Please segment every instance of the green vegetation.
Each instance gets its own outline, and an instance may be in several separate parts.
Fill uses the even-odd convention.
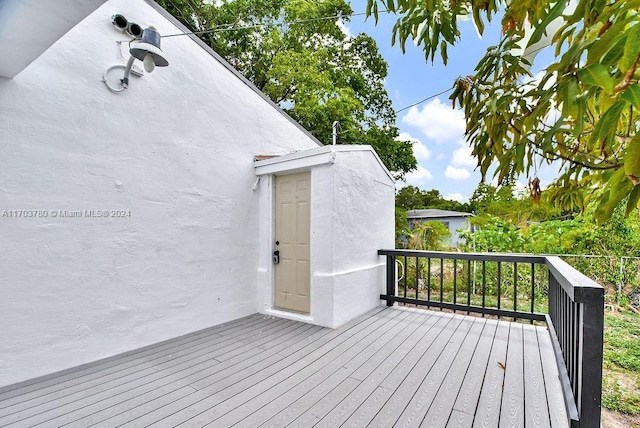
[[[405,210],[411,210],[429,208],[434,208],[446,210],[465,212],[469,212],[471,209],[470,205],[446,199],[441,195],[439,190],[435,189],[429,190],[423,190],[413,186],[407,186],[398,190],[396,197],[396,206]]]
[[[410,142],[397,140],[396,116],[384,84],[387,73],[387,64],[380,54],[374,40],[366,34],[347,36],[337,24],[337,20],[317,19],[335,15],[346,22],[353,11],[346,0],[223,0],[219,1],[159,0],[160,4],[177,17],[192,31],[201,33],[200,38],[222,56],[265,94],[326,145],[332,141],[332,123],[338,120],[340,127],[339,144],[367,144],[373,147],[389,170],[399,179],[418,166]]]
[[[483,176],[492,170],[500,183],[505,183],[521,174],[530,175],[532,197],[538,199],[541,189],[535,173],[537,164],[556,162],[559,177],[553,182],[552,197],[564,208],[585,208],[591,200],[595,202],[594,218],[603,223],[620,205],[630,213],[640,203],[640,85],[640,51],[640,18],[637,1],[576,0],[569,6],[567,1],[547,0],[516,1],[504,0],[473,1],[367,0],[367,13],[377,18],[379,5],[398,15],[392,39],[404,48],[407,41],[423,46],[427,61],[433,61],[438,52],[446,65],[448,49],[460,41],[459,17],[471,17],[479,33],[483,33],[485,22],[499,16],[502,22],[502,36],[498,45],[490,47],[471,75],[456,81],[451,99],[463,107],[466,119],[466,133]],[[548,45],[553,58],[541,75],[534,79],[530,71],[537,52]]]
[[[472,221],[478,229],[474,232],[464,231],[459,234],[466,242],[462,246],[463,251],[490,252],[508,252],[542,254],[564,254],[602,256],[589,258],[579,257],[563,257],[569,264],[607,288],[610,300],[620,300],[620,296],[614,296],[618,284],[627,284],[623,291],[627,294],[633,292],[640,279],[640,274],[633,260],[627,260],[625,266],[620,270],[620,257],[640,257],[640,216],[636,210],[625,216],[624,206],[617,207],[608,221],[600,226],[595,218],[595,202],[586,207],[584,213],[571,213],[570,218],[545,220],[539,217],[537,221],[522,221],[514,223],[514,219],[520,218],[517,213],[519,205],[526,196],[513,197],[513,204],[505,205],[506,211],[497,216],[480,212]],[[513,207],[515,213],[507,211],[509,206]]]
[[[610,333],[605,344],[605,355],[608,362],[622,368],[636,372],[640,374],[640,325],[638,322],[636,314],[629,312],[624,312],[620,315],[607,317],[606,322],[606,330]]]
[[[604,370],[602,405],[611,410],[631,415],[640,415],[640,327],[637,314],[626,311],[625,312],[608,314],[605,319]]]
[[[410,237],[408,245],[409,249],[423,249],[437,251],[441,251],[447,249],[446,241],[451,235],[450,231],[443,223],[436,221],[427,221],[415,224]]]

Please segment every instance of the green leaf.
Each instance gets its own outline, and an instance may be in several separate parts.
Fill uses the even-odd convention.
[[[630,103],[636,109],[640,111],[640,87],[637,85],[630,85],[622,94],[622,99]]]
[[[578,71],[578,77],[583,83],[587,85],[600,87],[608,93],[613,93],[614,81],[606,67],[601,64],[597,63],[583,68]]]
[[[606,54],[600,61],[601,64],[607,67],[614,66],[619,60],[623,54],[624,50],[625,43],[625,39],[624,37],[617,40]]]
[[[548,25],[562,14],[566,7],[566,3],[562,1],[558,1],[555,5],[544,18],[539,24],[534,27],[535,29],[527,45],[528,48],[538,42],[547,31]]]
[[[386,4],[387,10],[391,11],[395,10],[395,7],[394,0],[387,0]]]
[[[632,189],[633,186],[630,180],[626,178],[624,169],[620,167],[613,175],[611,179],[607,183],[606,187],[608,191],[602,198],[595,211],[595,216],[600,225],[610,218],[618,204],[627,196]]]
[[[480,11],[477,5],[473,6],[472,7],[472,13],[473,21],[477,29],[479,34],[482,35],[484,30],[484,24],[480,15]]]
[[[587,102],[585,98],[580,96],[575,100],[576,108],[575,127],[574,125],[573,134],[579,136],[584,131],[585,125],[585,120],[583,120],[587,110]]]
[[[574,78],[570,78],[565,84],[559,85],[558,90],[562,97],[562,113],[564,117],[572,117],[577,120],[581,120],[581,118],[577,116],[578,110],[577,104],[575,102],[578,96],[578,81]]]
[[[626,209],[625,216],[629,216],[631,214],[633,210],[639,207],[640,197],[640,185],[636,185],[633,189],[628,200]]]
[[[640,183],[640,134],[634,137],[629,144],[626,151],[624,162],[624,170],[627,177],[636,185]]]
[[[640,25],[636,24],[629,29],[627,38],[625,43],[623,56],[618,63],[620,70],[624,73],[632,67],[637,57],[639,52],[640,42]]]
[[[443,40],[440,45],[440,50],[441,56],[443,60],[444,65],[446,65],[448,60],[447,48],[447,44],[446,41]]]
[[[618,123],[622,112],[626,104],[622,101],[618,101],[605,112],[597,123],[591,136],[590,140],[590,144],[594,144],[597,142],[612,144],[614,141]]]
[[[587,53],[587,64],[596,63],[598,62],[613,49],[618,47],[621,41],[624,49],[624,41],[626,41],[627,35],[625,29],[629,23],[633,21],[634,17],[632,17],[617,21],[597,40],[592,44]]]

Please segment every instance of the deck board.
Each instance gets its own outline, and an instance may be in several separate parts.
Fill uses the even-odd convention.
[[[162,425],[178,426],[182,424],[186,426],[202,426],[218,419],[227,413],[241,406],[247,414],[262,406],[260,399],[273,395],[281,395],[302,381],[311,374],[324,369],[323,375],[328,374],[333,368],[331,363],[336,366],[342,365],[367,343],[373,341],[377,337],[373,333],[381,329],[397,315],[388,310],[383,316],[373,320],[369,319],[338,335],[330,342],[326,343],[309,353],[303,350],[278,364],[277,368],[271,367],[261,371],[261,375],[269,374],[269,376],[258,376],[259,382],[245,387],[235,387],[215,393],[202,402],[190,406],[162,421]],[[222,421],[219,426],[227,426]],[[211,404],[218,401],[215,406]]]
[[[368,347],[357,355],[340,362],[338,367],[333,369],[333,373],[328,375],[322,371],[315,374],[282,395],[274,399],[258,411],[253,412],[250,416],[242,420],[242,424],[248,426],[270,426],[275,427],[286,426],[291,423],[302,426],[312,420],[316,423],[337,405],[342,399],[327,409],[330,403],[336,401],[336,396],[347,395],[360,384],[359,380],[350,377],[356,369],[367,363],[370,359],[390,352],[385,346],[404,334],[410,321],[419,317],[419,315],[408,311],[401,317],[396,317],[384,332],[380,331],[381,335],[371,342]],[[314,382],[316,386],[312,388]]]
[[[542,427],[546,428],[551,426],[544,384],[544,377],[537,336],[537,328],[530,325],[523,325],[524,341],[524,369],[525,407],[525,425],[528,427]]]
[[[510,324],[504,323],[499,323],[494,336],[491,351],[488,362],[474,418],[473,427],[497,427],[500,419],[500,413],[505,372],[508,341]]]
[[[260,422],[272,416],[274,411],[295,402],[298,397],[306,397],[311,404],[317,403],[346,379],[353,370],[346,367],[349,363],[357,365],[372,356],[377,348],[375,343],[379,340],[388,340],[392,337],[400,323],[408,314],[404,313],[387,319],[385,323],[376,327],[376,335],[370,335],[360,338],[356,335],[352,336],[353,342],[345,343],[345,350],[331,358],[329,353],[298,371],[284,382],[278,385],[273,394],[266,394],[252,399],[214,422],[223,426],[232,425],[241,421],[244,426],[257,426]],[[299,416],[303,413],[306,403],[298,401],[298,406],[291,410]],[[248,412],[252,417],[246,419]]]
[[[13,405],[10,410],[14,412],[21,411],[27,408],[34,408],[34,411],[44,411],[50,407],[47,403],[54,402],[60,404],[87,399],[93,395],[125,385],[132,387],[165,377],[196,368],[203,371],[220,362],[225,353],[237,355],[237,350],[242,348],[230,337],[219,336],[211,337],[209,341],[199,343],[195,346],[190,346],[170,354],[155,355],[151,360],[148,356],[144,364],[140,364],[110,374],[106,376],[100,376],[75,385],[66,387],[36,398]],[[251,324],[243,330],[238,331],[240,340],[252,339],[256,344],[262,343],[271,337],[268,333],[275,332],[281,335],[290,329],[298,327],[295,323],[289,321],[261,325]],[[262,337],[260,333],[265,334],[267,338]]]
[[[247,353],[248,357],[240,361],[226,361],[216,366],[214,371],[207,373],[201,373],[190,377],[191,385],[195,382],[214,377],[221,382],[232,383],[241,378],[236,373],[246,371],[245,376],[250,376],[266,361],[278,361],[277,353],[281,348],[297,346],[310,340],[316,339],[327,333],[327,330],[315,326],[301,325],[302,328],[289,333],[278,346],[256,354]],[[159,409],[169,406],[173,406],[174,402],[164,404],[161,399],[154,397],[152,393],[141,394],[142,404],[123,412],[118,412],[108,409],[108,414],[94,422],[102,421],[101,426],[119,426],[125,423],[139,420],[147,415],[151,415]],[[194,401],[197,390],[191,386],[192,390],[191,397]],[[85,420],[79,420],[77,426],[87,426]],[[173,382],[174,388],[178,386]]]
[[[523,335],[522,324],[513,323],[510,327],[507,355],[503,390],[502,395],[502,406],[500,414],[500,421],[499,426],[506,428],[517,428],[524,427],[524,367],[523,344]]]
[[[453,363],[449,369],[443,382],[432,402],[421,424],[422,427],[427,427],[438,428],[446,426],[449,418],[453,411],[453,408],[465,375],[486,325],[486,320],[482,319],[476,319],[456,355]]]
[[[429,348],[423,354],[418,362],[412,368],[399,386],[394,390],[391,396],[372,421],[371,424],[375,426],[393,426],[406,407],[408,402],[415,395],[424,379],[424,375],[430,374],[433,367],[436,363],[449,342],[455,340],[456,334],[462,334],[462,330],[458,328],[463,322],[463,316],[454,316],[452,320],[441,330]],[[389,383],[383,382],[382,386],[389,388]],[[464,323],[464,327],[468,327],[468,323]]]
[[[556,385],[559,375],[559,371],[555,360],[555,356],[549,332],[545,329],[539,328],[537,332],[540,353],[544,376],[545,389],[551,425],[552,427],[561,426],[568,426],[568,415],[564,403],[564,396],[561,388]]]
[[[155,360],[163,356],[178,352],[187,351],[201,343],[222,337],[221,333],[227,328],[232,331],[263,322],[259,317],[254,316],[243,318],[233,322],[213,327],[197,334],[129,353],[103,363],[82,369],[75,370],[46,379],[34,384],[30,384],[23,387],[0,392],[0,409],[63,389],[98,378],[99,378],[131,368],[153,366]]]
[[[461,347],[470,331],[477,330],[477,326],[481,323],[481,319],[476,319],[466,317],[461,322],[455,332],[451,337],[440,355],[420,385],[414,396],[400,416],[397,422],[398,425],[408,427],[417,427],[421,424],[437,395],[441,394],[441,386],[446,376],[449,372],[454,361],[459,352]]]
[[[498,322],[494,320],[487,320],[484,329],[469,365],[464,376],[463,382],[456,399],[453,407],[454,411],[467,415],[471,415],[471,423],[478,404],[484,377],[479,375],[486,372]]]
[[[377,354],[354,372],[350,377],[362,382],[337,406],[315,426],[329,428],[339,426],[346,422],[353,414],[378,388],[383,379],[404,360],[407,354],[419,343],[424,343],[423,338],[439,318],[441,314],[431,313],[428,317],[422,316],[416,320],[410,320],[410,325],[388,345],[386,350]],[[383,389],[380,391],[389,391]]]
[[[0,390],[0,426],[56,426],[85,427],[146,426],[225,427],[229,426],[302,427],[422,426],[429,427],[568,426],[553,352],[546,328],[416,308],[381,307],[335,330],[277,318],[255,315],[54,375]]]

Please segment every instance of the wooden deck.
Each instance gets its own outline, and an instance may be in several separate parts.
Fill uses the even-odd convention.
[[[255,315],[94,365],[42,380],[19,388],[0,391],[0,426],[142,427],[147,426],[224,427],[228,426],[365,427],[417,426],[436,427],[499,427],[568,426],[558,374],[547,330],[543,327],[409,308],[380,308],[336,330],[260,315]]]

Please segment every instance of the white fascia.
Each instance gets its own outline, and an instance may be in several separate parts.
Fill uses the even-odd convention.
[[[330,145],[322,147],[299,151],[292,153],[268,159],[255,162],[255,174],[259,176],[271,174],[285,173],[292,173],[310,170],[312,167],[327,164],[335,164],[338,153],[354,152],[361,151],[370,152],[393,184],[395,181],[392,175],[385,166],[373,148],[368,145]]]

